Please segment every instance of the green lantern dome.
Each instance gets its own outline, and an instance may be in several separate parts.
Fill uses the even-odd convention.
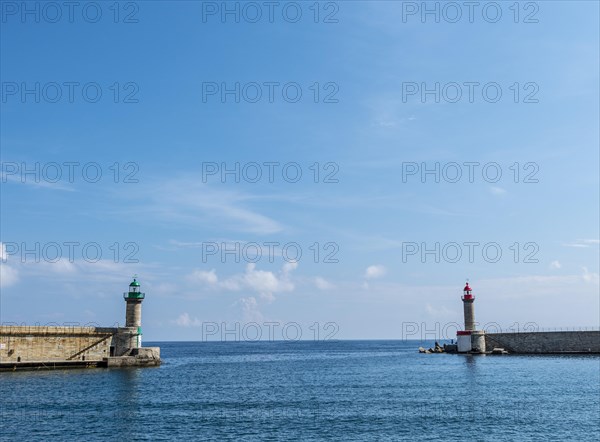
[[[140,284],[137,280],[137,275],[133,276],[133,280],[129,285],[129,291],[126,293],[124,293],[124,297],[127,301],[127,299],[133,300],[142,300],[145,298],[145,294],[140,292]]]

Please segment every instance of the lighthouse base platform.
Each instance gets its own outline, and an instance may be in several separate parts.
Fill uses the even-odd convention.
[[[129,355],[105,358],[104,359],[108,368],[119,367],[129,367],[152,366],[157,366],[161,364],[160,353],[160,347],[146,347],[142,348],[132,349]]]
[[[486,352],[486,348],[485,331],[480,331],[475,330],[471,331],[457,331],[457,353],[477,353],[481,354]]]

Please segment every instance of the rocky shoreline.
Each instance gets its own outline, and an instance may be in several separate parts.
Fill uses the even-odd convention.
[[[419,353],[431,354],[432,353],[455,353],[458,351],[457,344],[445,344],[441,347],[437,341],[436,340],[434,347],[432,348],[426,349],[422,347],[419,347]]]
[[[437,341],[436,341],[433,348],[426,349],[423,347],[419,347],[418,351],[425,354],[442,353],[458,353],[458,348],[457,344],[445,344],[441,347]],[[500,355],[508,354],[510,353],[503,348],[493,348],[493,350],[485,353],[485,354]]]

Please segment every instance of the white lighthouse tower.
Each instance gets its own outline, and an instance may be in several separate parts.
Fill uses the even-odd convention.
[[[465,331],[474,331],[475,329],[474,303],[475,298],[470,287],[468,281],[463,290],[463,294],[462,298],[464,310],[464,321]]]
[[[468,282],[467,282],[463,290],[463,295],[462,297],[464,313],[464,331],[457,331],[457,344],[459,353],[485,353],[485,340],[484,331],[480,331],[476,330],[474,307],[475,296],[473,294]]]

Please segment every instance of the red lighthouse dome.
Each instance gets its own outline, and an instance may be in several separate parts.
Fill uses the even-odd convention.
[[[467,282],[463,290],[463,300],[466,299],[474,299],[474,297],[472,294],[472,290],[468,282]]]

